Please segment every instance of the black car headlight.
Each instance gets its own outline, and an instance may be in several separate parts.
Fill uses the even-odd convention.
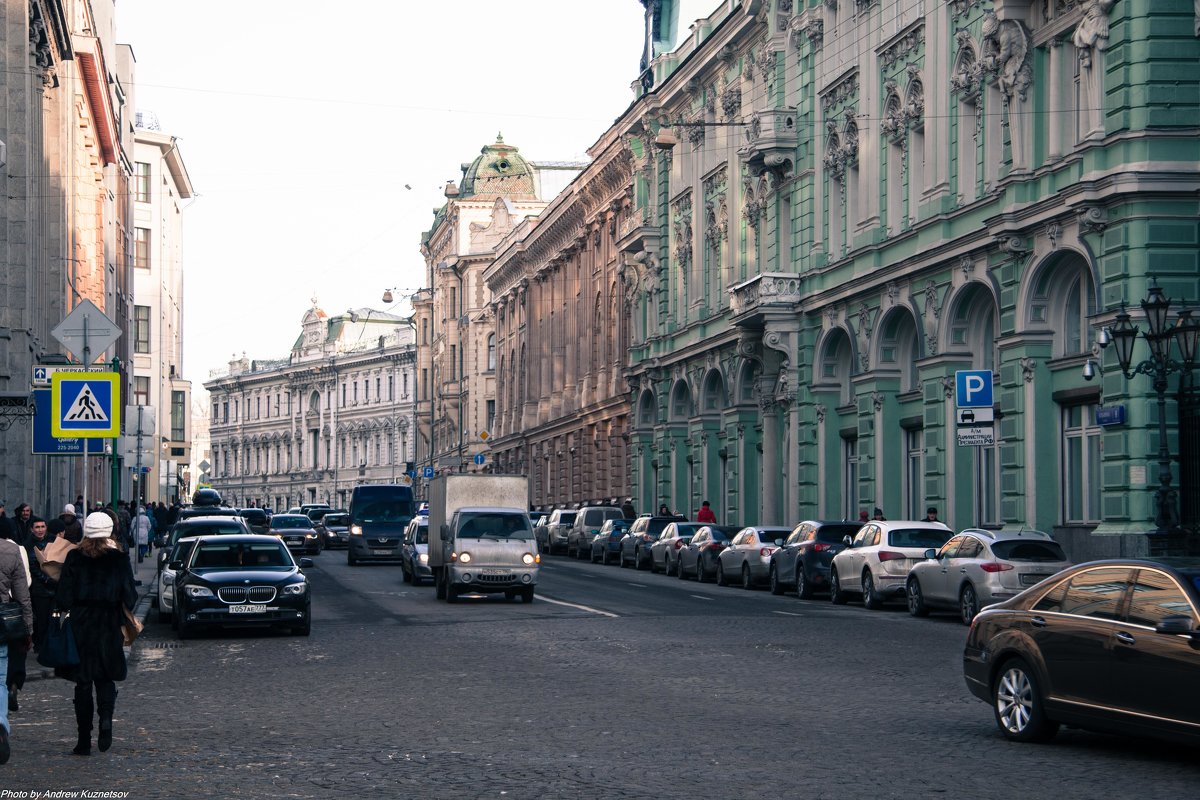
[[[185,592],[188,597],[194,598],[213,597],[214,595],[212,591],[209,587],[197,585],[192,585],[185,588]]]
[[[305,594],[307,590],[307,584],[303,583],[297,583],[283,586],[281,594],[285,596],[297,596]]]

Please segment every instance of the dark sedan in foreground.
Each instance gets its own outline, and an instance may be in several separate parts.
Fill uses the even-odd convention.
[[[1006,601],[986,608],[976,616],[969,631],[964,656],[964,675],[970,692],[991,704],[1001,733],[1017,742],[1050,740],[1061,724],[1090,729],[1179,740],[1200,745],[1200,563],[1200,559],[1162,558],[1091,562],[1068,569]]]
[[[174,611],[179,638],[188,638],[198,629],[205,627],[272,627],[285,628],[299,635],[309,635],[311,627],[309,583],[301,568],[312,566],[311,560],[302,557],[298,565],[287,548],[277,537],[256,535],[206,536],[198,540],[186,562],[171,562],[170,566],[176,573],[174,584]]]

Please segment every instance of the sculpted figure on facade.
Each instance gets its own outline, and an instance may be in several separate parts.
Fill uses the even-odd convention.
[[[1031,41],[1029,33],[1021,22],[1014,20],[1000,20],[992,10],[984,15],[983,26],[984,64],[989,73],[993,74],[1006,103],[1010,103],[1015,95],[1024,101],[1028,88],[1032,85],[1033,75],[1030,57]]]
[[[1115,0],[1085,0],[1083,7],[1083,15],[1074,32],[1073,42],[1078,51],[1081,66],[1087,68],[1091,67],[1093,49],[1103,51],[1106,47],[1110,33],[1108,15],[1115,3]]]

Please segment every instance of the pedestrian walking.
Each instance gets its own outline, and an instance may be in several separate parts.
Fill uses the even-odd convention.
[[[122,624],[126,608],[132,612],[137,600],[132,567],[125,551],[112,537],[113,519],[105,513],[93,513],[85,519],[83,543],[67,556],[56,593],[55,604],[59,611],[69,611],[80,660],[79,666],[63,670],[64,676],[75,679],[74,701],[78,738],[73,754],[83,756],[90,755],[93,717],[98,711],[99,722],[98,748],[106,752],[112,744],[113,718],[117,693],[116,682],[126,679],[127,667],[123,650]]]
[[[33,620],[28,585],[28,575],[21,554],[25,551],[14,542],[5,540],[0,542],[0,602],[16,601],[21,605],[26,628],[32,629]],[[11,753],[9,737],[10,733],[8,676],[10,659],[16,652],[20,654],[22,664],[30,643],[28,636],[25,641],[12,643],[0,642],[0,671],[7,677],[0,692],[0,765],[7,763]]]
[[[632,520],[636,518],[636,510],[632,503],[631,499],[626,499],[621,507],[621,511],[624,518],[628,520]]]
[[[880,507],[875,507],[874,510],[873,520],[878,521],[886,521],[886,517],[884,516],[882,511]]]
[[[0,641],[0,647],[7,647],[8,653],[8,661],[5,673],[5,682],[8,692],[7,707],[10,712],[19,710],[18,693],[23,689],[26,677],[26,657],[29,646],[29,641],[14,642],[10,641],[6,644]],[[10,540],[5,545],[11,544],[17,546],[18,554],[24,574],[26,586],[30,586],[32,579],[28,558],[26,550],[15,542]],[[26,628],[32,632],[32,626],[27,622]]]
[[[67,550],[75,548],[70,543],[59,539],[62,529],[61,522],[56,521],[57,533],[51,533],[49,523],[35,516],[31,526],[31,538],[26,546],[31,576],[30,593],[33,612],[32,636],[34,649],[40,651],[46,636],[62,561],[65,555],[58,555],[57,551],[65,545]]]
[[[142,506],[138,511],[132,522],[137,549],[137,559],[140,564],[147,554],[150,538],[154,525],[146,509]]]
[[[31,519],[33,518],[31,506],[27,503],[21,503],[15,508],[12,524],[14,531],[14,540],[19,544],[23,546],[28,543],[30,536]]]
[[[76,506],[73,504],[66,504],[59,518],[64,524],[64,531],[63,536],[72,543],[79,544],[83,535],[82,527],[78,519],[76,512]]]
[[[16,534],[12,521],[5,513],[5,501],[0,499],[0,539],[6,539],[11,540],[15,539]]]
[[[937,508],[932,506],[927,508],[926,522],[940,522],[938,516],[938,512]]]
[[[696,516],[696,522],[715,524],[717,520],[708,500],[704,500],[701,507]]]

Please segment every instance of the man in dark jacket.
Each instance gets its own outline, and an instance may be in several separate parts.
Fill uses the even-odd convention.
[[[16,533],[9,519],[6,514],[5,501],[0,499],[0,539],[16,540]]]
[[[83,536],[83,530],[76,514],[76,507],[72,504],[67,504],[59,518],[64,523],[64,537],[69,541],[76,544],[81,543]]]

